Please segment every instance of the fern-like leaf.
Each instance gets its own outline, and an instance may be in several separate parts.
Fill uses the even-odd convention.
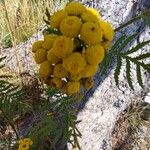
[[[134,58],[134,59],[138,60],[147,59],[145,58],[150,58],[150,53],[145,53],[147,54],[142,54]]]
[[[137,80],[139,84],[142,88],[144,87],[143,84],[141,72],[141,67],[138,65],[136,65],[136,68]]]
[[[131,65],[129,60],[127,58],[126,60],[126,73],[127,81],[131,89],[134,90],[132,83],[131,74],[130,75],[131,71]]]
[[[119,82],[119,77],[122,64],[122,61],[120,56],[117,56],[117,65],[115,70],[114,77],[116,84],[117,86]]]
[[[140,43],[136,46],[132,48],[133,49],[126,51],[128,52],[123,53],[126,55],[133,53],[137,51],[146,45],[150,43],[150,40],[146,41],[145,41],[141,43]]]
[[[145,21],[150,28],[150,9],[146,9],[148,10],[144,10],[141,15],[141,16]]]

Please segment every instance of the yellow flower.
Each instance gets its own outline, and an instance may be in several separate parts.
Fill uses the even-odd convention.
[[[41,49],[44,42],[45,41],[37,41],[33,43],[32,48],[32,52],[36,52],[37,50]]]
[[[114,31],[112,26],[109,22],[101,21],[100,22],[100,28],[101,28],[103,32],[103,36],[104,42],[105,40],[112,41],[114,35]]]
[[[56,38],[56,36],[51,35],[47,35],[45,38],[44,42],[42,46],[44,49],[49,50],[52,48],[54,41]]]
[[[86,78],[85,80],[84,78],[83,84],[84,88],[86,88],[88,90],[92,88],[94,84],[94,80],[91,78]]]
[[[98,63],[100,63],[103,59],[105,55],[105,53],[104,49],[101,45],[97,44],[99,45],[92,46],[87,48],[85,54],[85,58],[88,63],[92,65],[98,65]]]
[[[86,66],[82,72],[82,76],[85,78],[94,76],[97,71],[98,66],[96,65],[86,65]]]
[[[53,87],[60,88],[63,86],[63,80],[62,82],[61,78],[55,78],[55,77],[51,79],[51,83]]]
[[[58,64],[54,66],[54,68],[53,73],[54,77],[61,78],[67,77],[68,73],[67,72],[62,65],[63,64]]]
[[[82,74],[80,73],[74,75],[72,74],[69,75],[69,80],[74,81],[78,81],[82,78]]]
[[[74,16],[69,16],[65,17],[62,21],[60,25],[60,30],[62,33],[63,34],[66,36],[71,37],[71,38],[75,37],[79,34],[82,23],[80,19],[78,17]]]
[[[59,38],[58,36],[54,42],[52,50],[51,50],[53,54],[60,58],[63,58],[70,54],[73,50],[73,48],[74,48],[72,39],[65,36],[59,36]]]
[[[81,40],[82,40],[87,44],[92,45],[99,44],[102,40],[102,33],[101,29],[97,23],[89,22],[87,22],[83,24],[81,28],[80,35]]]
[[[50,61],[45,61],[40,65],[39,72],[39,76],[42,78],[49,77],[52,73],[52,67],[50,63],[48,62]]]
[[[51,19],[50,24],[52,28],[59,28],[59,26],[62,20],[67,16],[67,12],[65,10],[61,10],[56,12],[51,16]]]
[[[111,41],[105,41],[101,42],[101,45],[105,48],[103,49],[107,49],[106,50],[110,48],[111,44]]]
[[[74,94],[80,91],[80,82],[68,82],[67,85],[67,94],[70,95]]]
[[[59,36],[55,34],[47,34],[45,35],[44,36],[44,41],[45,41],[50,38],[54,38],[54,39]]]
[[[34,56],[35,62],[38,64],[40,64],[46,60],[47,55],[47,51],[44,49],[41,49],[37,50]]]
[[[86,64],[86,61],[85,60],[80,53],[76,52],[74,53],[73,53],[67,57],[63,59],[63,67],[69,72],[74,75],[80,73],[84,68]]]
[[[31,144],[32,145],[33,144],[32,140],[29,138],[24,138],[26,139],[22,139],[18,142],[19,144],[18,150],[29,150]]]
[[[65,9],[67,11],[69,15],[73,15],[77,16],[81,14],[86,11],[86,7],[85,7],[80,3],[76,2],[72,2],[68,4]]]
[[[82,13],[81,17],[84,23],[85,22],[99,22],[100,18],[99,12],[95,9],[91,8],[87,8],[87,10],[83,13]]]
[[[47,54],[47,58],[48,60],[51,64],[55,64],[59,62],[60,60],[61,62],[61,59],[54,55],[51,51],[50,49]]]

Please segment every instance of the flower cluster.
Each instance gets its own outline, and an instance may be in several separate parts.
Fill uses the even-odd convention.
[[[25,138],[20,140],[19,141],[19,145],[18,150],[29,150],[30,149],[30,145],[34,144],[33,143],[31,139],[29,138]]]
[[[35,42],[32,47],[32,52],[35,52],[34,56],[36,64],[40,64],[39,73],[40,78],[48,85],[52,86],[61,90],[69,95],[77,93],[80,91],[81,86],[89,90],[94,84],[93,78],[98,68],[99,63],[101,63],[105,55],[105,52],[110,46],[114,33],[113,29],[110,23],[103,21],[98,11],[92,8],[88,8],[77,2],[71,2],[62,10],[55,12],[51,17],[50,24],[50,28],[55,31],[59,31],[59,35],[53,33],[45,35],[43,40]]]

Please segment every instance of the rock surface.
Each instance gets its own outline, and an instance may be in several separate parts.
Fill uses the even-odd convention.
[[[124,75],[124,66],[122,70],[120,77],[120,82],[119,87],[116,86],[113,75],[114,71],[114,63],[106,75],[102,76],[98,73],[95,77],[96,85],[88,92],[87,92],[84,100],[79,106],[78,120],[82,121],[77,125],[82,134],[82,139],[79,140],[81,144],[81,150],[111,150],[112,148],[111,137],[115,122],[120,113],[130,104],[133,99],[143,99],[150,91],[150,77],[148,73],[143,72],[145,89],[144,90],[139,87],[136,80],[134,80],[135,91],[131,91],[126,82]],[[144,8],[150,6],[149,0],[122,0],[92,0],[87,2],[86,0],[82,0],[82,2],[89,6],[93,7],[100,11],[103,19],[109,21],[116,27],[130,19],[136,15]],[[21,68],[21,72],[26,72],[32,74],[36,71],[36,66],[33,61],[33,57],[31,51],[30,51],[32,43],[38,39],[42,39],[42,33],[40,29],[37,35],[36,33],[32,38],[16,47],[16,54],[17,54]],[[134,45],[139,42],[149,39],[150,35],[150,30],[146,27],[145,23],[138,22],[131,25],[125,29],[120,32],[116,34],[116,38],[122,34],[130,35],[136,32],[141,32],[140,36],[131,44]],[[15,57],[14,52],[12,53],[15,49],[6,49],[5,52],[1,50],[0,54],[7,55],[7,66],[15,71],[18,71],[16,67],[18,65]],[[146,45],[139,53],[150,51],[150,45]],[[133,80],[135,76],[135,67],[133,64],[132,69]]]

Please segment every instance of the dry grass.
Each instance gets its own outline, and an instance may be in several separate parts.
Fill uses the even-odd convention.
[[[4,47],[8,47],[13,46],[19,43],[28,39],[32,34],[36,32],[36,31],[43,23],[43,18],[45,11],[46,6],[52,13],[54,4],[53,6],[54,1],[52,0],[7,0],[0,0],[0,32],[0,42],[3,48]]]

